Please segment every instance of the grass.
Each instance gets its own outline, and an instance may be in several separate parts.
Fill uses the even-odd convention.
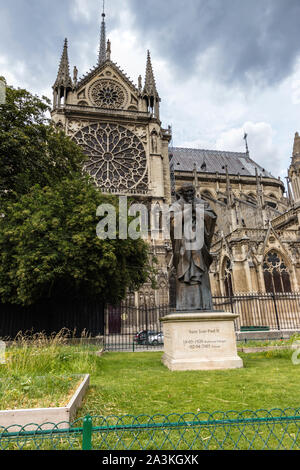
[[[81,344],[71,346],[67,344],[71,334],[65,330],[49,338],[42,334],[23,336],[19,335],[6,351],[6,364],[0,364],[0,410],[11,409],[65,406],[75,391],[82,379],[81,374],[96,372],[97,366],[94,360],[94,354],[100,347]]]
[[[162,352],[127,353],[106,353],[99,357],[95,353],[100,347],[83,345],[71,346],[66,344],[63,338],[54,338],[48,342],[41,338],[13,345],[8,351],[6,364],[0,367],[0,378],[8,380],[15,374],[21,388],[17,394],[34,397],[32,382],[20,382],[26,377],[39,384],[35,387],[44,393],[48,391],[54,402],[59,377],[72,377],[74,373],[91,373],[91,386],[78,413],[78,418],[88,414],[101,416],[150,415],[160,414],[164,415],[209,412],[236,410],[236,411],[279,408],[299,407],[300,366],[293,365],[291,361],[292,352],[288,350],[276,350],[252,354],[239,353],[244,362],[244,368],[232,370],[170,372],[161,362]],[[299,448],[299,426],[296,422],[262,424],[220,426],[209,425],[192,427],[151,429],[106,431],[93,433],[93,447],[101,449],[165,449],[203,449],[234,448],[247,449],[250,445],[254,448]],[[53,449],[81,448],[81,435],[64,437],[32,438],[27,440],[0,440],[0,448]],[[94,426],[102,422],[99,418],[93,420]],[[154,421],[161,422],[164,417],[158,416]],[[177,422],[179,417],[173,416],[171,422]],[[116,423],[116,418],[110,418],[109,422]],[[76,426],[83,425],[81,418]],[[128,425],[131,419],[124,419]],[[138,420],[145,422],[145,417]]]
[[[250,354],[239,353],[244,362],[244,368],[240,369],[213,371],[196,371],[170,372],[161,362],[162,352],[140,353],[107,353],[96,359],[99,363],[98,374],[92,375],[90,389],[79,412],[80,417],[86,414],[99,415],[130,415],[148,414],[152,415],[159,413],[165,414],[190,412],[195,413],[202,411],[211,412],[218,410],[226,411],[231,410],[284,408],[300,406],[299,390],[300,382],[300,366],[293,365],[291,361],[292,352],[287,350],[281,350]]]
[[[289,350],[267,351],[262,353],[248,354],[239,353],[244,362],[244,369],[218,371],[198,371],[170,372],[161,362],[163,352],[115,353],[105,353],[100,357],[95,354],[100,347],[81,340],[81,344],[68,344],[71,333],[65,330],[47,339],[43,334],[18,337],[6,353],[6,363],[0,366],[0,409],[42,406],[57,406],[66,402],[79,382],[78,374],[91,374],[91,385],[78,415],[93,414],[91,415],[161,414],[223,410],[221,411],[280,407],[279,408],[300,406],[299,392],[300,378],[300,367],[292,364],[291,357],[293,352]],[[299,336],[286,341],[269,341],[267,345],[282,344],[291,345]],[[249,342],[245,345],[261,345],[260,341]]]
[[[38,377],[22,376],[0,377],[0,410],[17,409],[22,409],[66,406],[69,401],[82,380],[78,375],[72,376],[47,376]]]
[[[290,346],[295,342],[300,340],[300,335],[298,334],[294,334],[288,339],[265,340],[238,340],[237,345],[238,349],[250,347],[259,347],[278,346]]]

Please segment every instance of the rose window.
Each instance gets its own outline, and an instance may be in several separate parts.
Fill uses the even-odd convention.
[[[109,80],[100,80],[95,82],[90,89],[89,93],[91,101],[97,106],[104,108],[111,108],[116,109],[120,108],[124,105],[126,98],[126,90],[117,83],[113,81]]]
[[[127,129],[121,126],[112,124],[102,124],[98,123],[83,128],[75,134],[74,139],[82,148],[85,153],[89,156],[89,161],[84,166],[86,170],[94,179],[99,187],[108,192],[119,192],[146,193],[148,188],[147,160],[144,146],[137,136]]]

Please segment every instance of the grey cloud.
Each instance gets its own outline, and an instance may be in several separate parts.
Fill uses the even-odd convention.
[[[207,65],[206,74],[216,76],[218,81],[246,85],[255,80],[260,85],[277,83],[289,75],[300,50],[299,30],[300,0],[207,0],[112,0],[107,3],[107,21],[108,31],[120,26],[120,12],[126,7],[130,10],[134,18],[134,28],[143,45],[147,42],[155,54],[167,60],[179,79],[196,72],[198,59],[213,48],[216,54]],[[80,70],[83,49],[78,46],[82,42],[86,43],[86,60],[92,67],[96,62],[96,52],[100,23],[100,2],[88,0],[87,6],[91,13],[89,21],[85,17],[74,19],[74,0],[12,0],[8,2],[1,1],[0,33],[0,55],[6,55],[16,61],[24,61],[27,66],[27,73],[34,88],[45,88],[54,81],[62,48],[64,37],[68,37],[70,45],[70,59],[72,64],[78,65],[80,74],[86,70]]]
[[[289,75],[296,59],[300,52],[300,37],[299,30],[300,4],[299,0],[238,0],[169,0],[165,1],[157,0],[129,0],[135,19],[135,26],[140,32],[142,37],[155,45],[156,51],[169,60],[171,64],[180,76],[193,72],[199,56],[213,46],[217,51],[217,59],[206,73],[217,75],[221,80],[243,84],[256,80],[261,84],[273,84],[280,81]]]
[[[71,65],[80,65],[80,43],[87,43],[86,61],[93,67],[97,61],[97,50],[100,28],[100,2],[88,2],[88,7],[92,14],[89,21],[79,15],[76,20],[72,14],[74,10],[74,0],[12,0],[8,2],[0,1],[0,56],[9,57],[10,63],[23,61],[27,67],[23,78],[29,82],[31,87],[36,90],[45,89],[54,83],[63,47],[63,41],[66,36],[69,40],[69,52]],[[110,27],[116,27],[118,23],[118,17],[113,16],[110,20]],[[87,70],[79,70],[80,74]]]

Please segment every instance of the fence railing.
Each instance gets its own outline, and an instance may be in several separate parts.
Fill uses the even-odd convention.
[[[159,349],[163,343],[161,318],[170,313],[170,309],[169,305],[150,306],[146,305],[136,307],[125,304],[113,307],[111,306],[107,307],[105,313],[105,330],[104,341],[106,350],[127,350],[131,351],[155,349]]]
[[[295,330],[300,329],[300,293],[291,292],[283,293],[261,293],[239,294],[228,297],[222,296],[216,296],[213,298],[215,310],[222,310],[239,314],[239,317],[236,322],[236,330],[239,331],[255,329],[286,330]]]
[[[48,423],[42,426],[31,424],[25,427],[15,426],[8,428],[0,427],[0,450],[133,450],[272,450],[293,450],[300,449],[300,408],[290,408],[283,410],[279,409],[251,411],[247,410],[239,412],[234,411],[207,413],[202,412],[197,414],[192,413],[148,416],[146,415],[117,417],[87,416],[76,421],[70,426],[66,423],[52,424]]]
[[[229,297],[223,296],[213,296],[214,309],[235,313],[239,315],[235,323],[236,332],[249,331],[286,330],[300,330],[300,293],[252,293],[248,294],[237,294]],[[145,305],[136,307],[125,304],[117,307],[107,307],[105,313],[105,329],[104,340],[106,350],[130,351],[159,349],[163,346],[162,326],[161,319],[173,310],[169,305],[149,306]]]

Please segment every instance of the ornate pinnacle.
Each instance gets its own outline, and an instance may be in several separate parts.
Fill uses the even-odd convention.
[[[292,160],[294,164],[297,161],[298,164],[300,157],[300,139],[299,134],[297,131],[295,134],[293,149],[293,156]]]
[[[138,80],[138,89],[141,94],[142,88],[142,77],[143,76],[139,75]]]
[[[57,78],[54,87],[56,87],[60,86],[68,88],[73,86],[71,77],[70,76],[69,60],[68,55],[68,44],[67,37],[64,42],[63,52],[62,54],[60,63]]]
[[[245,131],[244,133],[244,137],[243,137],[245,141],[246,148],[246,152],[247,156],[249,156],[249,152],[248,143],[247,139],[248,135]]]
[[[149,96],[158,96],[157,90],[156,88],[156,84],[153,71],[150,54],[149,50],[148,49],[147,58],[146,73],[144,90],[144,94],[148,95]]]
[[[255,167],[256,185],[256,189],[258,204],[259,207],[263,207],[264,205],[263,184],[262,186],[262,183],[261,176],[259,176],[257,167]]]
[[[110,60],[111,56],[111,43],[109,39],[107,42],[106,56],[106,60]]]
[[[232,203],[232,189],[230,183],[230,179],[228,170],[228,166],[226,164],[226,190],[227,202],[227,206],[230,207]]]
[[[196,196],[199,197],[200,197],[199,184],[198,174],[197,169],[197,165],[198,164],[194,163],[193,174],[194,179],[193,183],[196,191]]]

